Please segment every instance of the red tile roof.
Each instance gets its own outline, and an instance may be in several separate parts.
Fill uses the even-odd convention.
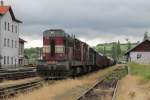
[[[9,11],[9,7],[11,6],[0,6],[0,14],[4,14],[8,12],[6,11]]]
[[[19,23],[21,23],[23,22],[15,18],[14,14],[12,10],[11,6],[0,6],[0,15],[4,15],[5,14],[9,11],[11,15],[13,21],[15,21]]]

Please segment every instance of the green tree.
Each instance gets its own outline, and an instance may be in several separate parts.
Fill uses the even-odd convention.
[[[131,43],[128,38],[126,39],[127,43],[127,50],[130,50],[131,48]]]
[[[103,53],[103,49],[101,47],[97,46],[96,45],[96,49],[99,53]]]
[[[112,58],[115,60],[117,60],[117,55],[116,44],[117,43],[113,42],[112,47]]]
[[[130,50],[131,48],[131,44],[129,40],[127,44],[129,44],[127,46],[127,50]]]
[[[118,61],[120,56],[121,56],[121,51],[122,53],[120,45],[120,41],[118,39],[117,48],[117,55]]]
[[[106,47],[104,45],[103,54],[106,55]]]

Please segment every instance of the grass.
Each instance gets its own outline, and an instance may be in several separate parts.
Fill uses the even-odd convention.
[[[119,87],[118,85],[116,100],[150,100],[150,65],[146,65],[138,64],[133,62],[126,64],[128,65],[130,69],[129,72],[130,74],[128,75],[119,82]]]
[[[141,76],[145,79],[148,80],[150,80],[150,65],[144,65],[135,63],[131,62],[133,63],[128,63],[128,66],[130,66],[130,71],[132,75],[136,75]]]
[[[120,81],[119,82],[118,88],[117,91],[116,95],[117,93],[115,100],[150,100],[150,82],[148,80],[144,80],[141,76],[135,75],[128,75]]]

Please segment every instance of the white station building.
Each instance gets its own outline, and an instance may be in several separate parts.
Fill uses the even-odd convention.
[[[2,68],[13,67],[17,67],[19,63],[19,29],[20,23],[22,23],[21,21],[16,18],[11,7],[12,6],[5,6],[3,3],[3,1],[1,1],[0,10],[0,60],[1,66]]]
[[[142,64],[150,64],[150,40],[146,39],[148,40],[145,40],[130,50],[126,53],[128,61],[130,62],[134,62]]]

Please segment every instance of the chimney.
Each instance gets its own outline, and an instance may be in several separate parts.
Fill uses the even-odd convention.
[[[4,6],[4,2],[5,1],[1,0],[1,6]]]

